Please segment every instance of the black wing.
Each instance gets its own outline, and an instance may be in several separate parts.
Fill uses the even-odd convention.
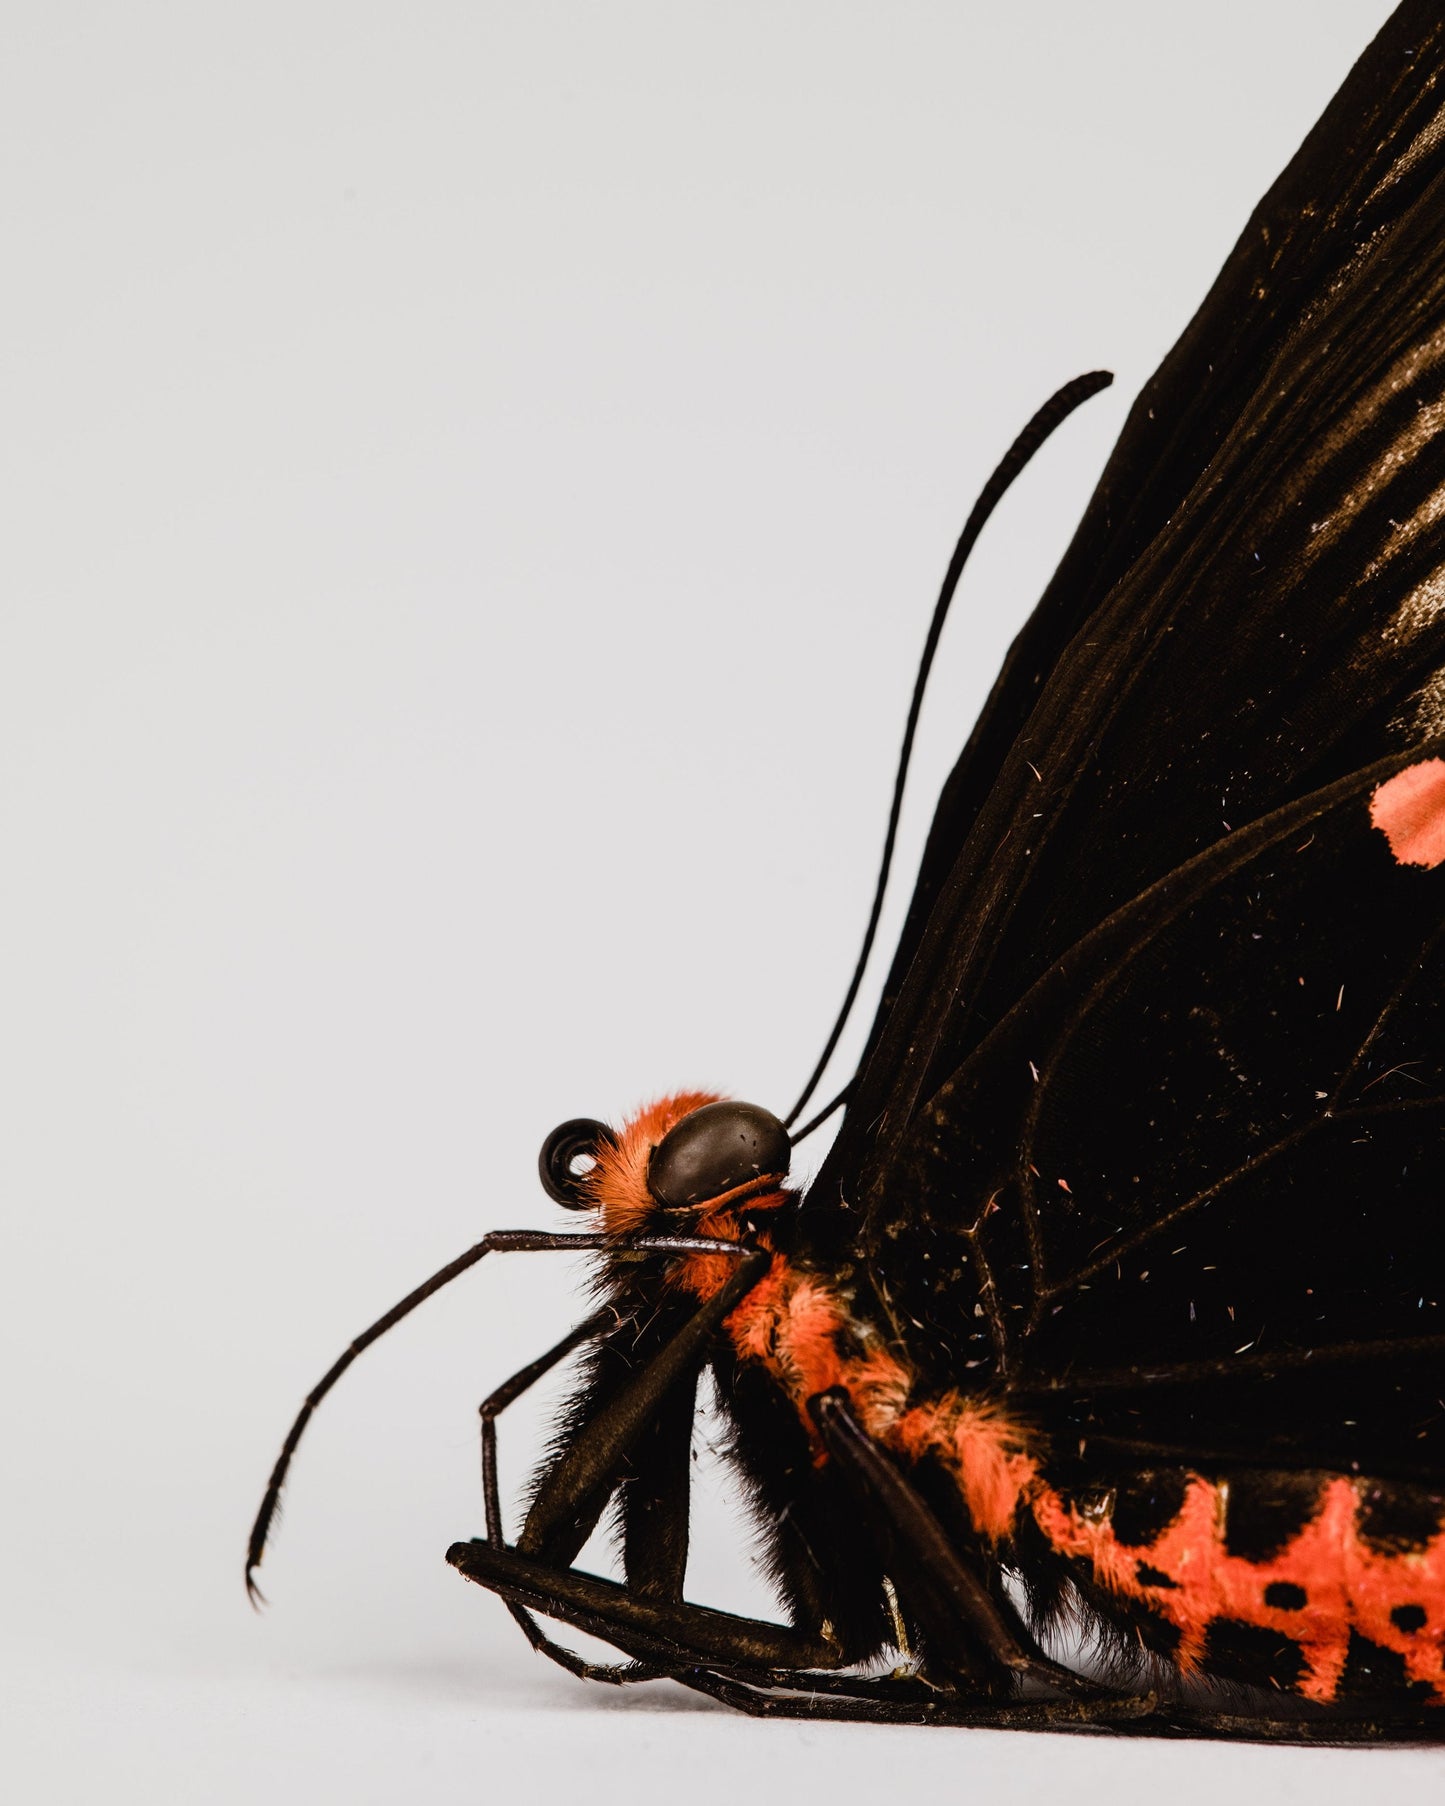
[[[1436,734],[1445,687],[1445,37],[1437,8],[1412,1],[1397,11],[1260,208],[1186,335],[1141,397],[1064,564],[1016,646],[942,799],[899,951],[839,1141],[807,1199],[818,1244],[845,1240],[865,1252],[900,1324],[933,1328],[949,1360],[988,1285],[979,1358],[1005,1367],[1013,1384],[1065,1385],[1082,1336],[1091,1362],[1224,1363],[1259,1334],[1310,1360],[1332,1339],[1397,1344],[1429,1314],[1419,1295],[1445,1295],[1445,1235],[1432,1231],[1439,1186],[1431,1075],[1413,1111],[1382,1082],[1383,1060],[1442,1045],[1430,981],[1443,899],[1437,874],[1400,866],[1369,816],[1372,791]],[[1183,1200],[1227,1195],[1256,1233],[1220,1230],[1254,1265],[1252,1298],[1278,1300],[1305,1252],[1372,1241],[1431,1284],[1412,1295],[1370,1280],[1371,1311],[1309,1329],[1305,1307],[1260,1328],[1239,1287],[1216,1278],[1219,1323],[1204,1336],[1202,1241],[1169,1231]],[[1369,1136],[1343,1133],[1355,1085],[1373,1085]],[[1179,1309],[1160,1304],[1158,1257],[1182,1263]],[[1148,1251],[1130,1283],[1126,1250]]]

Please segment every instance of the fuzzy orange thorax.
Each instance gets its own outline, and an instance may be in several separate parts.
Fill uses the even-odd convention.
[[[632,1116],[616,1134],[614,1142],[600,1145],[595,1165],[585,1181],[586,1195],[601,1214],[603,1230],[618,1237],[655,1227],[661,1209],[648,1188],[648,1168],[652,1152],[672,1128],[697,1109],[722,1100],[719,1093],[708,1091],[680,1092],[652,1102]]]

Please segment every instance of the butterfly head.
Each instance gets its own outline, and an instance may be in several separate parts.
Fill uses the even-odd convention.
[[[783,1202],[792,1152],[788,1133],[776,1116],[758,1106],[699,1092],[677,1094],[642,1109],[619,1130],[592,1119],[571,1119],[554,1130],[542,1147],[539,1166],[543,1186],[553,1200],[568,1208],[599,1212],[603,1228],[618,1235],[638,1233],[718,1234],[734,1239],[747,1212]]]

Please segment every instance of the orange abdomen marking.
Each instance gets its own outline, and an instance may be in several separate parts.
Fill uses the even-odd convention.
[[[1168,1655],[1181,1672],[1256,1678],[1323,1703],[1350,1692],[1412,1692],[1445,1704],[1445,1498],[1417,1488],[1339,1474],[1282,1472],[1210,1477],[1177,1469],[1135,1473],[1088,1499],[1069,1496],[1053,1483],[1027,1429],[992,1402],[955,1393],[911,1403],[912,1375],[821,1277],[799,1272],[778,1256],[772,1271],[727,1322],[739,1358],[763,1363],[793,1400],[806,1426],[808,1397],[831,1387],[846,1387],[861,1424],[905,1462],[933,1461],[952,1472],[976,1529],[1005,1549],[1021,1523],[1029,1519],[1098,1599],[1145,1612],[1170,1628]],[[1140,1518],[1141,1488],[1152,1499],[1152,1522]]]
[[[1251,1473],[1232,1481],[1176,1472],[1171,1477],[1181,1494],[1176,1514],[1146,1542],[1121,1538],[1111,1501],[1090,1509],[1040,1481],[1021,1502],[1057,1553],[1084,1565],[1098,1587],[1148,1608],[1179,1631],[1174,1660],[1183,1673],[1229,1670],[1229,1653],[1253,1651],[1269,1665],[1274,1683],[1324,1703],[1355,1686],[1377,1692],[1414,1688],[1445,1703],[1445,1531],[1439,1526],[1445,1501],[1421,1490],[1341,1474]],[[1240,1553],[1231,1547],[1231,1485],[1248,1486],[1256,1501],[1274,1494],[1304,1509],[1275,1544]],[[1402,1507],[1414,1525],[1405,1531],[1398,1516]],[[1397,1513],[1393,1526],[1382,1500]]]

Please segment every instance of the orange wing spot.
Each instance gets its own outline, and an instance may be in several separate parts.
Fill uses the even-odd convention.
[[[1445,760],[1432,757],[1405,768],[1376,788],[1370,806],[1372,824],[1386,835],[1393,857],[1401,864],[1433,868],[1445,861]]]

